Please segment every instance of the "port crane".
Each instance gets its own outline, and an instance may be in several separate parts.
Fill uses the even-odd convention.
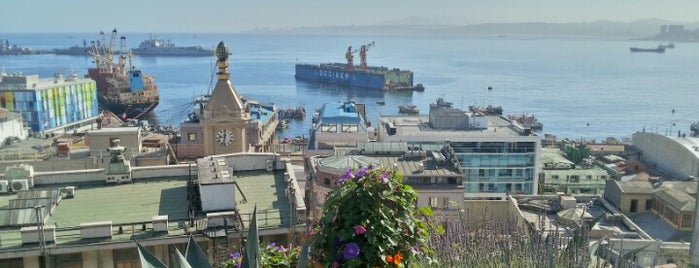
[[[374,46],[375,42],[372,41],[371,43],[365,44],[360,47],[360,49],[352,49],[352,46],[349,46],[345,55],[345,57],[347,61],[347,69],[351,71],[352,70],[354,69],[354,60],[353,62],[354,57],[353,53],[359,52],[360,60],[360,66],[358,66],[362,69],[366,69],[368,66],[366,60],[367,53],[370,48]]]
[[[368,66],[366,60],[367,53],[370,48],[374,46],[374,41],[373,41],[369,43],[361,46],[360,49],[359,56],[360,54],[360,68],[362,69],[366,69]]]
[[[345,57],[347,61],[347,68],[350,72],[351,71],[354,69],[353,58],[354,58],[353,54],[357,52],[357,49],[352,50],[352,46],[349,46],[345,55]]]

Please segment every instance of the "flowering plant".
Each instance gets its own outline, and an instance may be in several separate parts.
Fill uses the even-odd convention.
[[[260,256],[261,260],[260,267],[267,268],[272,268],[279,267],[277,268],[296,267],[299,260],[299,255],[301,250],[301,246],[294,246],[290,244],[286,246],[271,243],[260,249]],[[243,255],[237,251],[229,255],[229,259],[222,264],[223,267],[228,268],[241,268]]]
[[[323,208],[323,215],[317,225],[311,230],[310,245],[313,261],[325,267],[417,267],[419,260],[430,259],[431,252],[427,247],[428,227],[423,219],[432,212],[427,209],[416,209],[417,194],[410,185],[402,184],[402,176],[394,171],[374,170],[369,167],[360,169],[355,172],[350,169],[340,178],[341,185],[331,191]]]

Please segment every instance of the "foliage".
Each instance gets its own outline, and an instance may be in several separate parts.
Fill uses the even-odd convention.
[[[261,247],[260,253],[261,261],[260,267],[265,268],[277,268],[296,267],[298,263],[301,247],[292,245],[290,244],[285,247],[285,246],[274,243],[270,243],[265,247]],[[241,268],[243,254],[236,252],[229,255],[229,259],[222,263],[221,266],[225,268]]]
[[[430,247],[435,251],[435,257],[439,262],[438,266],[425,263],[420,263],[422,267],[511,267],[515,268],[536,267],[586,267],[589,262],[589,253],[587,229],[583,228],[568,232],[564,230],[534,230],[529,227],[519,227],[515,221],[498,221],[485,217],[481,219],[473,219],[467,211],[465,215],[461,215],[460,219],[451,221],[446,226],[431,230]],[[438,222],[444,219],[433,219]]]
[[[423,219],[432,212],[427,209],[416,209],[417,194],[411,186],[402,183],[402,176],[395,171],[377,170],[368,167],[353,172],[350,168],[340,179],[340,186],[331,191],[323,208],[323,215],[319,223],[311,228],[311,256],[314,262],[325,267],[419,267],[418,261],[431,262],[431,252],[427,246],[428,230],[427,224]]]

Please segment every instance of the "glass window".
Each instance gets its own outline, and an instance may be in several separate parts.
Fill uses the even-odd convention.
[[[195,141],[196,139],[196,133],[188,133],[188,140],[191,141]]]

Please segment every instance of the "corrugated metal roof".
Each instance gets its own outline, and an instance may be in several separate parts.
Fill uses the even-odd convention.
[[[370,164],[374,167],[380,167],[382,163],[381,161],[375,158],[365,156],[361,155],[345,155],[343,156],[335,156],[324,158],[318,160],[319,165],[326,167],[333,168],[339,170],[346,170],[347,168],[358,169],[362,167],[368,167]]]

